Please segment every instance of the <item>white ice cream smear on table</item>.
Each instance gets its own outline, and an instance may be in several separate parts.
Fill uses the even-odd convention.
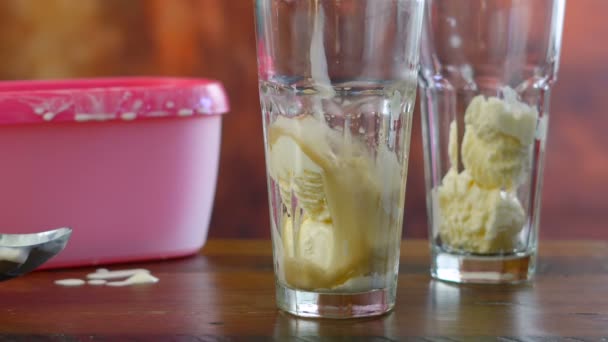
[[[133,285],[152,284],[159,282],[159,279],[151,274],[149,270],[145,269],[132,269],[112,271],[105,269],[98,269],[96,272],[88,274],[86,277],[87,280],[79,279],[64,279],[55,281],[55,284],[63,286],[79,286],[87,284],[93,286],[106,286],[117,287]]]
[[[156,277],[155,277],[149,273],[145,273],[137,273],[133,275],[127,279],[122,281],[115,281],[106,283],[107,286],[111,286],[116,287],[133,285],[146,284],[151,284],[156,283],[160,280]]]
[[[107,281],[102,279],[94,279],[93,280],[89,280],[88,279],[87,284],[90,285],[98,286],[107,284]]]
[[[150,273],[150,271],[146,269],[130,269],[126,270],[113,271],[105,270],[101,272],[97,271],[95,273],[91,273],[87,275],[87,279],[95,279],[112,280],[116,279],[127,278],[139,273]]]
[[[81,286],[85,284],[86,283],[84,280],[80,279],[63,279],[61,280],[56,280],[55,283],[56,285],[69,287],[76,286]]]

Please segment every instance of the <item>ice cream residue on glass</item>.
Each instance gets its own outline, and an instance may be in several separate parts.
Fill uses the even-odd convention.
[[[516,248],[517,237],[526,223],[526,214],[516,195],[517,187],[522,184],[529,170],[530,160],[535,136],[538,114],[536,109],[518,100],[516,92],[510,88],[503,88],[503,98],[491,97],[487,99],[480,95],[472,99],[465,113],[465,128],[461,151],[463,170],[458,170],[459,161],[458,128],[455,121],[451,123],[448,150],[451,166],[437,191],[439,211],[439,233],[443,244],[453,248],[475,253],[491,253],[510,252]]]
[[[395,154],[384,147],[379,147],[373,156],[364,143],[356,137],[331,129],[323,120],[308,115],[291,118],[280,117],[268,128],[268,168],[270,177],[278,186],[282,205],[285,209],[280,224],[281,248],[279,277],[289,286],[305,290],[329,290],[347,287],[351,290],[367,290],[376,282],[382,282],[392,266],[396,264],[398,248],[393,248],[395,233],[391,231],[402,228],[398,225],[400,208],[402,167]]]

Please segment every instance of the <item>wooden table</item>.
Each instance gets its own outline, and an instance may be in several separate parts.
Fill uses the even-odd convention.
[[[270,243],[266,241],[214,241],[209,242],[200,255],[191,258],[154,263],[114,266],[109,269],[140,267],[149,268],[160,280],[158,284],[135,287],[114,288],[90,286],[67,288],[54,285],[53,280],[67,278],[81,278],[94,269],[75,269],[38,272],[0,284],[0,341],[107,341],[111,340],[154,341],[296,340],[301,341],[319,340],[314,336],[359,336],[358,340],[395,341],[399,340],[446,341],[495,340],[492,336],[501,336],[500,341],[554,341],[560,337],[572,341],[593,341],[608,337],[608,242],[545,242],[541,244],[539,275],[533,283],[516,286],[457,286],[431,280],[428,274],[428,247],[425,241],[408,241],[403,244],[397,305],[394,312],[379,318],[344,321],[299,319],[275,310],[273,275]]]

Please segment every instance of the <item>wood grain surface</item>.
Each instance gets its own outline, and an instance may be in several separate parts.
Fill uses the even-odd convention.
[[[547,242],[542,244],[538,278],[534,282],[516,286],[460,286],[431,280],[428,274],[428,244],[423,240],[403,242],[396,309],[390,314],[377,318],[340,321],[301,319],[280,312],[275,308],[273,270],[269,241],[211,240],[199,255],[190,258],[145,264],[113,266],[109,269],[140,267],[149,268],[160,280],[158,284],[118,288],[88,286],[71,288],[60,287],[53,284],[54,279],[81,278],[93,270],[88,268],[38,272],[0,284],[0,341],[235,341],[262,340],[291,341],[343,340],[408,341],[598,341],[608,337],[608,297],[605,292],[608,281],[608,242]]]
[[[119,75],[166,75],[201,76],[219,79],[224,83],[232,102],[232,112],[225,116],[219,177],[211,233],[214,238],[266,238],[270,235],[263,151],[262,124],[258,98],[253,9],[253,0],[44,0],[2,0],[0,4],[0,79],[62,78]],[[604,19],[608,9],[608,0],[570,0],[567,4],[562,56],[558,82],[553,91],[551,106],[551,118],[544,186],[541,231],[542,238],[589,239],[606,239],[608,216],[608,134],[604,133],[608,125],[608,97],[604,95],[608,82],[608,51],[602,39],[608,36],[608,22]],[[420,117],[417,111],[414,120],[405,211],[404,236],[421,238],[427,235]]]

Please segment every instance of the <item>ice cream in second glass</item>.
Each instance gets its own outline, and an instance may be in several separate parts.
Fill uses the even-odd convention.
[[[525,225],[526,213],[516,194],[518,187],[529,177],[531,150],[535,137],[538,114],[536,109],[519,101],[514,90],[510,88],[503,88],[504,98],[477,96],[471,101],[465,113],[465,130],[461,148],[459,148],[457,124],[454,120],[450,126],[448,151],[451,167],[437,190],[439,219],[434,221],[440,225],[438,231],[444,246],[473,253],[497,253],[517,249],[517,236]],[[458,170],[459,152],[462,158],[463,170]]]

